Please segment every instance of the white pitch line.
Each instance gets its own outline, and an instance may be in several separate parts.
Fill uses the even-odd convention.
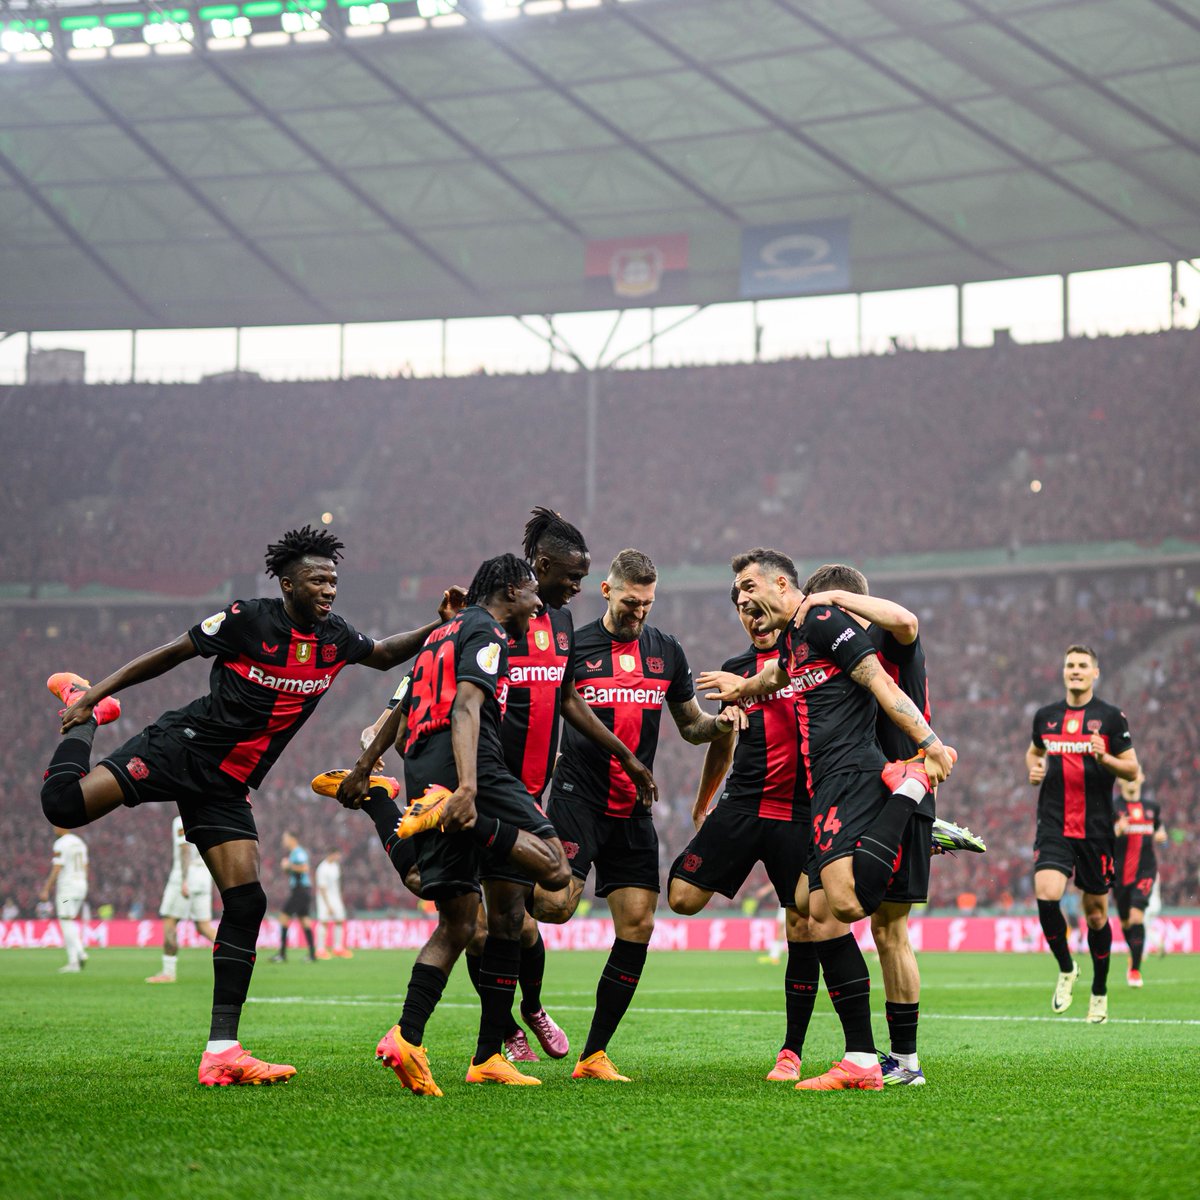
[[[286,996],[282,997],[249,997],[247,1003],[286,1005],[308,1005],[318,1007],[395,1007],[400,997],[363,998]],[[680,1015],[714,1017],[740,1016],[779,1019],[783,1009],[764,1010],[648,1007],[636,1004],[631,1011],[637,1014]],[[1085,1017],[1067,1018],[1060,1016],[1029,1016],[986,1014],[944,1014],[921,1012],[921,1020],[931,1020],[1030,1023],[1085,1023]],[[1109,1017],[1108,1024],[1179,1026],[1200,1026],[1200,1019],[1138,1018]],[[478,1010],[478,1003],[442,1001],[439,1008]],[[555,1005],[555,1011],[591,1013],[594,1005]],[[818,1012],[814,1017],[831,1018],[834,1013]]]

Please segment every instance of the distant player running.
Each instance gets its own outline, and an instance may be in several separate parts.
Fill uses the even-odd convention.
[[[89,878],[87,846],[81,838],[62,827],[55,827],[54,832],[58,835],[54,844],[51,870],[41,889],[40,898],[44,901],[54,894],[55,915],[58,919],[67,956],[67,963],[59,968],[59,973],[78,973],[87,962],[88,955],[84,946],[80,917],[87,895]]]
[[[596,895],[608,900],[616,936],[597,989],[594,1017],[573,1077],[628,1082],[606,1055],[608,1044],[630,1004],[645,965],[659,891],[658,840],[650,810],[620,759],[573,727],[565,732],[563,750],[552,780],[549,812],[571,862],[570,885],[555,892],[542,887],[535,890],[534,911],[539,920],[564,924],[576,910],[593,864],[597,873]],[[601,590],[608,607],[603,617],[577,631],[571,681],[583,701],[641,763],[652,769],[664,704],[686,742],[702,745],[730,732],[733,724],[702,712],[696,700],[688,661],[677,639],[645,624],[656,595],[657,571],[650,558],[635,549],[624,549],[614,558]]]
[[[801,755],[794,689],[789,682],[776,693],[742,701],[748,724],[735,740],[732,732],[717,738],[707,748],[692,815],[697,832],[670,867],[668,900],[672,911],[690,916],[704,909],[714,892],[733,899],[758,861],[764,864],[783,912],[787,957],[784,979],[786,1025],[783,1043],[767,1080],[798,1082],[804,1041],[819,981],[818,955],[809,930],[807,864],[810,842],[809,783]],[[753,627],[759,611],[734,588],[731,596],[752,645],[723,664],[721,669],[749,679],[777,657],[777,631],[755,634]]]
[[[809,862],[810,910],[822,973],[846,1038],[845,1056],[826,1073],[798,1082],[800,1090],[880,1089],[884,1085],[870,1025],[870,983],[862,953],[844,925],[876,911],[884,899],[914,807],[950,772],[955,756],[932,731],[915,705],[883,670],[866,630],[867,620],[830,605],[813,606],[799,616],[806,595],[829,567],[820,569],[800,591],[792,560],[776,551],[758,547],[732,559],[736,588],[762,611],[753,632],[781,631],[778,659],[750,680],[719,671],[702,674],[698,682],[709,697],[730,701],[776,692],[790,680],[795,691],[803,754],[813,782],[812,815],[813,852]],[[891,795],[880,777],[886,764],[875,737],[877,704],[928,756]]]
[[[1094,688],[1100,674],[1098,655],[1089,646],[1074,644],[1066,649],[1063,670],[1066,698],[1038,709],[1033,718],[1031,743],[1025,754],[1029,783],[1039,788],[1034,864],[1034,885],[1042,930],[1061,971],[1052,998],[1052,1011],[1062,1013],[1070,1007],[1079,971],[1068,946],[1067,927],[1060,903],[1072,874],[1081,893],[1093,974],[1087,1021],[1098,1024],[1107,1021],[1107,981],[1112,940],[1108,914],[1108,892],[1114,876],[1113,779],[1135,780],[1139,769],[1125,714],[1095,696]]]
[[[238,1042],[238,1024],[255,963],[257,938],[267,903],[259,878],[257,831],[248,798],[313,711],[341,670],[355,663],[386,671],[414,655],[433,626],[375,641],[332,613],[342,543],[330,533],[305,526],[267,547],[266,571],[279,580],[281,598],[236,600],[169,643],[141,655],[95,685],[67,671],[51,676],[47,686],[63,702],[62,737],[47,770],[41,796],[44,814],[54,825],[77,829],[120,807],[150,802],[176,803],[190,842],[200,851],[221,893],[223,910],[213,954],[214,988],[210,1036],[199,1067],[200,1082],[208,1086],[280,1082],[294,1075],[294,1066],[266,1063],[250,1056]],[[94,767],[89,764],[96,727],[120,716],[116,692],[161,675],[198,656],[213,658],[209,694],[161,717]]]
[[[291,830],[285,830],[280,839],[285,855],[280,863],[280,869],[284,872],[289,891],[281,912],[279,949],[272,962],[285,963],[291,924],[298,920],[307,948],[309,962],[316,961],[316,951],[312,916],[312,879],[310,858],[307,850]]]
[[[1120,798],[1116,801],[1114,897],[1129,951],[1128,986],[1139,988],[1144,985],[1140,969],[1145,949],[1145,914],[1153,894],[1157,876],[1156,844],[1166,843],[1167,833],[1163,826],[1160,807],[1156,800],[1143,798],[1144,776],[1140,769],[1135,780],[1121,780],[1119,784]]]
[[[201,856],[187,841],[182,819],[178,816],[173,819],[171,828],[172,864],[159,908],[163,924],[163,951],[161,972],[146,979],[150,984],[167,984],[176,982],[178,957],[178,927],[181,921],[191,920],[199,934],[211,943],[215,940],[216,930],[212,923],[212,878]]]
[[[327,959],[331,957],[352,958],[354,953],[346,946],[346,910],[341,887],[341,850],[335,849],[330,851],[318,865],[315,872],[316,928],[316,959]],[[332,951],[327,947],[332,941]]]

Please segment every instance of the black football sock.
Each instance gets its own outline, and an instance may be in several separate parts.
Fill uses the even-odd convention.
[[[1126,941],[1129,949],[1130,961],[1130,970],[1138,971],[1143,957],[1145,944],[1145,924],[1137,924],[1129,926],[1125,933]]]
[[[804,1041],[810,1023],[820,979],[820,964],[816,943],[788,941],[788,954],[784,978],[785,996],[786,1032],[782,1049],[790,1050],[801,1058]]]
[[[900,848],[905,830],[915,809],[914,803],[904,795],[892,794],[872,824],[857,841],[853,855],[854,886],[856,895],[865,913],[869,915],[876,911],[884,899],[887,887],[899,863]]]
[[[481,956],[472,954],[468,950],[464,955],[467,972],[472,984],[482,1001],[483,995],[480,982]],[[504,1041],[519,1032],[519,1027],[515,1019],[512,1015],[510,1007],[504,1034]]]
[[[267,910],[266,896],[259,882],[252,882],[221,891],[223,910],[214,941],[212,954],[214,981],[210,1040],[238,1040],[238,1026],[242,1007],[245,1001],[256,958],[256,945],[262,920]]]
[[[499,860],[506,859],[515,845],[519,832],[516,826],[503,822],[493,817],[478,817],[470,832],[478,844],[489,851]]]
[[[396,827],[401,815],[401,810],[393,799],[385,795],[378,799],[371,799],[363,802],[360,807],[373,821],[378,837],[396,872],[403,879],[412,863],[411,846],[407,844],[410,839],[400,839],[396,834]]]
[[[281,922],[280,944],[277,955],[280,959],[286,960],[287,956],[287,948],[290,932],[291,925],[290,921]]]
[[[845,1053],[874,1053],[870,1008],[870,979],[866,962],[852,934],[848,933],[837,938],[816,943],[819,959],[827,990],[843,1028],[846,1042]]]
[[[1113,938],[1111,924],[1107,922],[1099,929],[1088,929],[1088,944],[1093,966],[1092,995],[1106,995],[1112,943]]]
[[[512,1012],[520,961],[520,944],[518,939],[504,939],[489,935],[486,940],[480,957],[478,986],[481,1004],[481,1012],[478,1041],[473,1062],[481,1064],[494,1055],[500,1053],[507,1030],[513,1023]]]
[[[600,1050],[606,1050],[608,1043],[630,1005],[646,961],[648,945],[618,938],[614,942],[597,987],[595,1013],[581,1058],[586,1058]]]
[[[895,1003],[888,1001],[884,1003],[888,1026],[891,1050],[893,1054],[916,1054],[919,1007],[919,1003]]]
[[[1066,919],[1058,901],[1037,900],[1040,924],[1049,949],[1056,959],[1061,973],[1069,973],[1074,965],[1068,942]]]
[[[310,959],[315,958],[314,932],[311,926],[302,926],[302,930],[307,944]]]
[[[418,962],[413,967],[399,1023],[401,1034],[410,1045],[419,1046],[423,1043],[426,1024],[442,995],[448,980],[448,975],[436,967]]]
[[[41,801],[44,814],[51,824],[64,828],[78,828],[89,823],[79,781],[89,772],[92,742],[97,726],[92,718],[83,725],[74,727],[63,736],[56,747],[43,778]]]
[[[534,1015],[542,1008],[541,991],[546,957],[544,941],[539,931],[536,941],[530,947],[522,946],[520,959],[519,982],[521,994],[520,1008],[523,1015]]]

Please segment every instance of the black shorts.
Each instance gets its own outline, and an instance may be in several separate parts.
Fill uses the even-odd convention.
[[[1144,912],[1148,904],[1155,880],[1155,876],[1139,877],[1133,884],[1114,884],[1112,890],[1119,917],[1122,922],[1127,921],[1131,911],[1135,909]]]
[[[561,840],[575,878],[586,880],[594,864],[596,871],[596,896],[603,898],[619,888],[632,887],[659,893],[658,835],[650,817],[625,818],[611,817],[597,808],[576,799],[565,799],[552,791],[548,814]]]
[[[480,878],[501,878],[499,872],[513,868],[494,862],[470,832],[447,834],[434,830],[412,838],[421,881],[421,896],[431,900],[447,899],[471,893],[480,894]],[[493,817],[547,840],[557,836],[554,826],[504,764],[481,760],[477,765],[476,812],[481,816]],[[454,789],[458,782],[448,736],[425,746],[421,754],[405,758],[406,789],[409,800],[419,797],[431,783]],[[516,871],[518,881],[527,879]]]
[[[782,907],[796,906],[796,887],[806,866],[811,840],[809,823],[764,818],[726,803],[719,804],[706,818],[687,846],[670,867],[669,880],[679,878],[697,887],[733,899],[756,864],[762,861]]]
[[[900,847],[899,861],[885,893],[884,902],[912,904],[925,903],[928,899],[932,845],[933,816],[926,817],[922,808],[910,818],[905,828]]]
[[[247,787],[181,744],[156,725],[151,725],[104,758],[100,763],[114,774],[123,792],[125,806],[133,807],[145,803],[175,803],[188,841],[202,852],[228,841],[258,839]]]
[[[1039,828],[1034,847],[1034,871],[1050,869],[1062,872],[1069,880],[1073,873],[1076,887],[1084,893],[1099,895],[1109,892],[1114,879],[1114,840],[1110,838],[1069,838],[1056,831]]]
[[[890,795],[878,771],[851,769],[828,776],[817,785],[812,801],[812,849],[808,863],[810,890],[821,888],[820,870],[834,861],[853,855],[858,841],[874,822]]]
[[[310,916],[312,905],[312,895],[311,888],[306,885],[299,885],[291,888],[289,895],[282,908],[283,914],[290,917],[298,917],[305,918]]]

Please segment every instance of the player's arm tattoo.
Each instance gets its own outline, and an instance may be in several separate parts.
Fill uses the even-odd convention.
[[[705,713],[701,710],[696,699],[693,697],[686,702],[669,702],[668,707],[682,737],[691,744],[702,744],[709,743],[731,731],[727,722],[720,722],[719,718]]]

